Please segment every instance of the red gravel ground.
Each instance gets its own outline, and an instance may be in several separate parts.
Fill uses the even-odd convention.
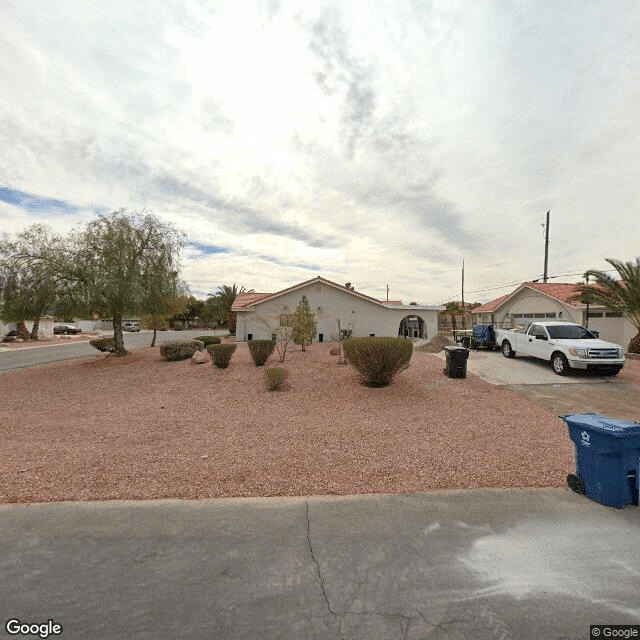
[[[574,470],[574,452],[564,423],[549,409],[470,375],[466,380],[451,380],[442,374],[443,361],[427,353],[414,353],[409,370],[397,375],[391,387],[376,389],[360,386],[357,372],[328,353],[332,344],[323,343],[289,353],[285,365],[290,374],[287,388],[276,392],[266,391],[263,368],[254,367],[246,344],[239,344],[228,369],[220,370],[210,364],[194,365],[189,361],[166,363],[160,359],[158,348],[140,348],[121,358],[103,355],[0,374],[0,419],[3,455],[0,470],[0,503],[87,500],[425,492],[436,489],[492,487],[563,487],[566,474]],[[623,372],[626,377],[639,375],[640,361]],[[268,365],[278,366],[273,355]]]

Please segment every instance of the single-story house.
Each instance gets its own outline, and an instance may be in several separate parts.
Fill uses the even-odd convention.
[[[294,313],[303,295],[306,296],[317,323],[317,338],[318,342],[339,340],[338,321],[340,321],[340,330],[353,337],[370,336],[387,337],[432,338],[438,334],[437,315],[444,307],[439,306],[405,305],[400,300],[384,301],[369,296],[321,277],[317,277],[275,293],[241,292],[235,299],[231,310],[237,313],[236,340],[269,339],[276,327],[287,325],[287,315]]]
[[[536,320],[560,320],[576,323],[598,331],[603,339],[622,345],[626,348],[629,342],[636,334],[636,330],[632,323],[620,313],[608,310],[600,304],[578,302],[572,299],[578,292],[579,285],[574,283],[555,283],[525,282],[512,292],[472,310],[473,323],[492,323],[500,327],[509,327],[519,324],[527,325]]]
[[[47,316],[41,318],[39,322],[38,334],[41,338],[53,336],[54,321],[52,317]],[[17,329],[18,323],[14,322],[4,323],[0,320],[0,339],[9,332]],[[32,331],[34,322],[31,320],[26,320],[25,323],[27,330]]]

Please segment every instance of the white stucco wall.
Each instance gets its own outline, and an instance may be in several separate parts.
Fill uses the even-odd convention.
[[[246,341],[250,333],[253,339],[267,339],[271,337],[269,330],[260,323],[259,318],[264,318],[274,328],[279,326],[279,319],[284,307],[288,307],[289,313],[294,313],[303,295],[307,297],[310,308],[315,315],[317,324],[316,341],[321,333],[324,342],[338,340],[338,331],[337,318],[341,320],[341,329],[351,329],[354,336],[361,336],[398,337],[400,322],[408,315],[417,315],[423,319],[428,339],[437,335],[437,314],[440,307],[425,309],[418,306],[397,306],[390,308],[379,305],[323,283],[314,283],[268,301],[255,303],[255,312],[239,311],[237,315],[236,337],[237,341]]]
[[[54,326],[53,319],[49,318],[41,318],[39,323],[38,334],[40,338],[49,337],[53,336],[53,328]],[[10,323],[4,323],[0,322],[0,338],[10,331],[17,329],[17,323],[14,322]],[[28,330],[32,332],[33,326],[33,320],[26,320],[25,325]]]

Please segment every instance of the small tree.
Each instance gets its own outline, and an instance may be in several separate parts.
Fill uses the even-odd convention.
[[[153,308],[153,312],[142,315],[140,321],[141,327],[153,330],[153,335],[150,347],[154,347],[156,342],[157,331],[166,328],[169,318],[173,317],[177,314],[183,313],[186,309],[187,298],[183,295],[170,295],[164,298],[160,298],[156,299],[154,304],[146,309]]]
[[[33,327],[30,336],[27,331],[27,338],[38,340],[39,321],[41,317],[52,312],[55,306],[59,304],[64,290],[64,283],[49,263],[41,258],[59,239],[52,237],[49,228],[40,224],[34,224],[16,235],[12,241],[6,233],[0,240],[0,318],[20,324],[26,319],[33,320]]]
[[[309,306],[307,298],[303,295],[297,308],[292,317],[292,338],[295,344],[301,345],[304,352],[306,344],[312,343],[317,331],[317,323],[314,315]]]
[[[284,362],[287,353],[291,346],[292,340],[292,331],[290,310],[287,306],[283,306],[282,311],[277,320],[270,320],[258,315],[254,316],[255,321],[265,329],[272,337],[276,341],[276,345],[275,349],[278,354],[280,362]]]

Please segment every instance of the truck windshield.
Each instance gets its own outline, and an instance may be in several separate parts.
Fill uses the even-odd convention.
[[[596,336],[585,328],[578,325],[558,325],[554,326],[547,326],[547,331],[552,339],[596,339]]]

